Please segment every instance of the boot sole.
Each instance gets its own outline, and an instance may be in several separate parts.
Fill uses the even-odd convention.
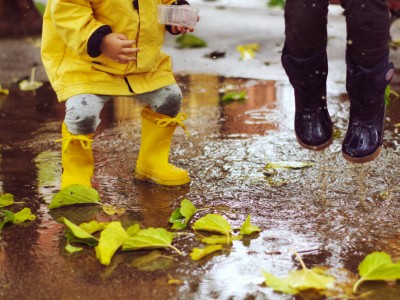
[[[366,163],[372,161],[379,156],[382,148],[380,145],[375,152],[367,156],[363,157],[353,157],[348,155],[343,152],[342,153],[343,158],[347,161],[351,163]]]
[[[296,135],[297,142],[298,142],[300,146],[308,150],[317,151],[322,151],[329,147],[332,143],[333,139],[333,135],[326,143],[319,145],[310,145],[304,144]]]
[[[158,184],[168,186],[177,186],[184,185],[190,183],[191,180],[190,177],[184,179],[176,180],[164,180],[153,176],[149,176],[137,170],[135,170],[134,174],[134,178],[143,181],[149,181]]]

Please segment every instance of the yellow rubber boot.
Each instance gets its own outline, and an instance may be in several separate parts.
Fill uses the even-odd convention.
[[[135,171],[135,178],[142,180],[147,180],[152,181],[161,185],[173,186],[182,185],[190,182],[190,178],[188,172],[169,163],[169,155],[173,133],[178,125],[182,127],[187,132],[183,122],[187,118],[183,113],[179,114],[174,118],[152,111],[149,107],[145,107],[142,111],[142,126],[141,145]]]
[[[79,184],[91,187],[91,181],[94,171],[94,160],[92,150],[92,142],[93,134],[83,135],[71,134],[63,122],[62,129],[62,139],[57,141],[62,141],[62,164],[63,170],[61,182],[61,189],[73,184]]]

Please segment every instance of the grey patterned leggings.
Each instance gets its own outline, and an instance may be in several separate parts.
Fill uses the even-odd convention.
[[[113,96],[89,94],[81,94],[70,98],[66,102],[66,113],[64,121],[68,129],[68,131],[74,134],[88,134],[93,133],[101,121],[99,116],[106,102],[113,98]],[[145,105],[149,105],[153,111],[173,117],[177,115],[180,110],[182,99],[182,94],[178,84],[173,84],[151,92],[136,95],[131,98],[136,100]]]

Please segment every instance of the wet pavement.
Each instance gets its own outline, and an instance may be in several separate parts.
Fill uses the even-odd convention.
[[[0,95],[0,193],[11,193],[20,204],[11,207],[16,210],[26,206],[37,216],[36,220],[19,224],[7,224],[0,235],[0,299],[90,299],[222,299],[284,300],[301,298],[276,293],[263,284],[262,269],[282,278],[291,270],[301,268],[292,251],[298,252],[308,266],[327,266],[345,287],[351,287],[357,278],[357,266],[366,255],[374,251],[386,251],[396,261],[400,261],[400,225],[398,221],[400,208],[399,147],[400,99],[393,99],[388,107],[383,152],[374,162],[360,166],[346,163],[341,156],[341,142],[347,128],[348,98],[344,92],[343,35],[345,31],[338,13],[331,18],[340,20],[327,28],[334,31],[329,43],[330,73],[328,80],[328,103],[336,131],[334,143],[322,154],[301,149],[295,139],[293,127],[293,92],[279,63],[279,52],[282,40],[282,12],[269,12],[271,27],[264,23],[265,12],[257,8],[250,12],[252,18],[241,9],[211,11],[208,7],[202,7],[202,17],[196,32],[200,36],[216,36],[207,49],[180,50],[174,47],[172,38],[166,41],[168,53],[173,53],[178,82],[184,94],[183,112],[188,115],[187,126],[191,136],[187,137],[183,130],[177,129],[170,158],[177,165],[190,171],[192,182],[188,186],[169,188],[134,180],[133,171],[140,144],[140,104],[129,98],[117,98],[105,105],[93,145],[96,164],[93,184],[100,194],[102,202],[125,208],[125,215],[109,216],[96,206],[78,206],[50,210],[46,207],[59,188],[61,171],[59,138],[64,112],[63,104],[58,103],[48,83],[34,92],[21,92],[15,82],[29,74],[31,67],[37,65],[37,80],[47,81],[40,60],[37,40],[0,40],[0,83],[11,91],[8,97]],[[172,243],[185,254],[181,257],[171,250],[160,250],[165,257],[152,264],[136,267],[132,261],[147,254],[149,250],[117,252],[110,266],[102,266],[89,246],[79,253],[69,254],[66,250],[65,226],[56,221],[63,216],[78,224],[89,220],[106,221],[117,220],[126,226],[135,222],[144,227],[169,227],[168,218],[184,198],[190,199],[196,206],[225,216],[233,227],[239,227],[249,213],[262,232],[234,242],[232,246],[196,262],[190,259],[189,252],[202,245],[194,234],[180,235]],[[400,284],[364,283],[360,289],[368,300],[400,300]],[[311,162],[316,166],[297,170],[280,170],[271,178],[265,175],[265,164],[278,161]],[[250,61],[240,61],[235,49],[236,44],[253,42],[258,37],[261,46],[259,56]],[[222,96],[225,92],[246,90],[247,97],[244,101],[222,102]],[[212,61],[203,56],[221,46],[226,52],[225,59]],[[396,92],[400,91],[399,73],[398,69],[391,88]],[[400,66],[398,50],[390,53],[396,66]],[[181,280],[179,285],[167,284],[170,278]],[[320,299],[314,295],[308,294],[301,299]],[[203,71],[209,74],[188,74],[188,67],[192,69],[190,73]]]
[[[388,107],[384,150],[376,161],[362,166],[348,164],[341,157],[340,148],[347,124],[348,101],[345,94],[329,94],[329,108],[335,124],[338,137],[326,152],[316,153],[301,149],[296,142],[293,131],[292,91],[287,82],[231,78],[209,75],[193,74],[176,77],[184,95],[183,111],[188,115],[187,126],[191,136],[178,129],[174,137],[171,161],[190,171],[192,182],[187,186],[170,188],[133,180],[133,171],[140,144],[140,104],[129,98],[117,98],[106,104],[93,146],[96,161],[94,182],[103,202],[126,208],[122,216],[108,216],[97,207],[81,206],[48,210],[47,205],[60,186],[60,144],[53,142],[61,136],[59,132],[64,113],[62,104],[57,103],[54,93],[48,84],[33,92],[21,92],[16,85],[10,85],[10,96],[0,96],[0,193],[12,193],[17,201],[25,202],[13,208],[30,207],[37,220],[17,225],[7,225],[1,233],[0,247],[0,299],[295,299],[290,296],[275,293],[263,284],[262,269],[284,278],[289,270],[300,267],[292,252],[299,252],[308,266],[331,266],[341,282],[354,282],[357,266],[364,256],[374,251],[386,251],[395,261],[400,259],[399,188],[399,136],[396,124],[400,123],[400,102],[394,99]],[[232,246],[196,262],[188,257],[192,249],[201,245],[193,234],[179,236],[173,244],[185,254],[181,257],[168,250],[161,250],[168,258],[154,266],[139,268],[133,266],[133,260],[151,251],[117,252],[108,268],[101,265],[90,247],[72,255],[66,251],[65,226],[55,221],[63,215],[77,224],[94,219],[100,221],[120,220],[124,224],[139,223],[143,227],[163,227],[169,229],[168,218],[184,198],[188,198],[199,208],[209,207],[209,211],[224,215],[234,227],[239,227],[249,213],[262,232],[234,242]],[[375,283],[362,285],[361,291],[371,291],[364,299],[400,299],[400,286]],[[266,163],[277,161],[315,162],[315,167],[298,170],[280,170],[272,182],[264,173]],[[220,99],[225,92],[243,90],[247,91],[247,100],[224,102]],[[170,278],[182,280],[182,285],[167,284]],[[399,81],[392,83],[393,90],[400,90]],[[315,299],[310,294],[302,299]]]

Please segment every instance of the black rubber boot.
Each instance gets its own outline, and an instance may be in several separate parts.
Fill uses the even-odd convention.
[[[392,78],[394,73],[394,65],[388,61],[388,55],[383,59],[372,69],[368,69],[355,65],[347,52],[346,56],[347,70],[347,75],[346,86],[350,101],[350,113],[348,129],[342,144],[342,153],[344,158],[348,161],[354,163],[364,163],[374,160],[379,154],[382,148],[385,113],[385,103],[384,98],[385,90]]]
[[[285,46],[282,55],[282,64],[294,89],[295,99],[295,119],[294,123],[295,131],[298,143],[304,148],[317,151],[325,149],[331,144],[333,137],[332,123],[330,117],[327,107],[326,92],[326,81],[328,73],[328,64],[327,60],[326,49],[322,49],[308,58],[300,59],[288,54]]]

